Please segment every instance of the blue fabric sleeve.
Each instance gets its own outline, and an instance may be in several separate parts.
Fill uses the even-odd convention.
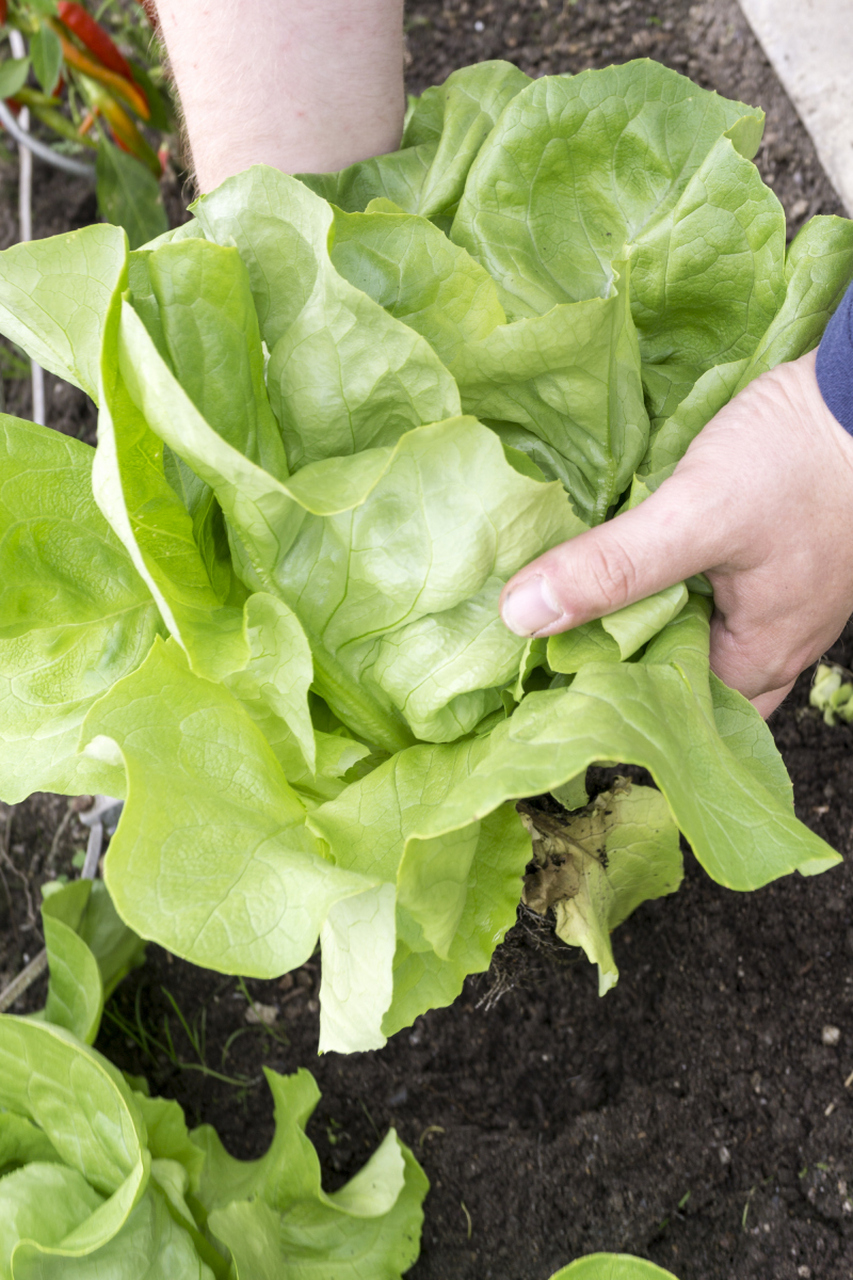
[[[816,371],[819,388],[826,404],[840,424],[849,433],[853,436],[853,285],[851,285],[828,325],[818,349]]]

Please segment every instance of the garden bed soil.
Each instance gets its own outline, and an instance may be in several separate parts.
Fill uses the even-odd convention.
[[[125,1070],[147,1075],[153,1090],[179,1099],[191,1123],[212,1122],[235,1155],[262,1152],[272,1133],[271,1105],[260,1067],[312,1069],[324,1094],[310,1127],[330,1188],[355,1172],[391,1123],[418,1154],[430,1178],[421,1258],[410,1273],[414,1280],[543,1280],[571,1258],[596,1250],[622,1250],[653,1259],[685,1280],[850,1280],[853,1270],[853,886],[847,865],[811,880],[794,876],[746,896],[713,884],[687,852],[686,882],[676,896],[646,904],[613,936],[621,982],[600,1001],[595,971],[525,912],[496,955],[490,974],[471,979],[454,1007],[429,1013],[375,1054],[317,1056],[319,967],[313,962],[278,982],[245,984],[195,969],[156,948],[110,1001],[98,1045]],[[640,0],[572,3],[422,0],[408,7],[408,76],[413,93],[472,60],[507,57],[532,74],[572,71],[648,55],[688,74],[705,86],[766,108],[769,124],[757,162],[783,202],[794,230],[813,214],[842,212],[806,135],[735,4]],[[39,950],[38,885],[69,866],[86,833],[60,797],[36,796],[24,804],[3,808],[0,826],[0,986]],[[853,727],[827,727],[809,707],[806,675],[771,724],[793,779],[798,815],[846,856],[853,841]],[[37,232],[44,235],[92,220],[93,208],[87,189],[37,167]],[[49,379],[50,425],[94,440],[94,412],[83,394]],[[14,169],[8,168],[0,214],[2,243],[14,241]],[[4,379],[7,411],[28,413],[27,382]],[[247,1022],[247,996],[277,1011],[271,1028]],[[848,628],[831,657],[853,663],[853,629]],[[36,986],[16,1009],[36,1006],[44,991]]]

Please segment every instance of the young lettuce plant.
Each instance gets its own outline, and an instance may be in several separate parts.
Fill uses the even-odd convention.
[[[121,918],[179,955],[223,972],[276,976],[322,948],[321,1049],[368,1050],[427,1009],[453,1000],[467,974],[482,970],[513,919],[532,845],[514,801],[551,791],[578,807],[588,765],[616,760],[648,768],[665,800],[619,804],[625,826],[605,832],[606,861],[593,845],[564,895],[588,894],[578,938],[602,967],[602,987],[616,980],[606,934],[641,899],[673,890],[680,877],[676,827],[713,878],[739,891],[834,865],[838,857],[794,816],[790,780],[755,710],[708,671],[709,599],[683,585],[546,643],[511,636],[496,612],[502,583],[531,558],[650,493],[718,407],[759,372],[814,346],[853,272],[853,223],[816,217],[786,249],[784,213],[750,161],[761,139],[762,112],[706,92],[658,64],[644,62],[534,81],[502,62],[464,69],[411,105],[401,150],[333,175],[294,177],[255,167],[196,202],[194,220],[131,254],[119,229],[96,226],[0,254],[0,328],[46,367],[82,387],[99,402],[98,450],[7,417],[0,427],[0,795],[15,801],[36,788],[127,797],[104,873]]]
[[[144,1080],[130,1081],[90,1045],[97,1033],[105,995],[131,964],[139,963],[144,943],[117,918],[102,882],[79,881],[55,887],[42,906],[51,979],[45,1011],[31,1018],[0,1014],[0,1279],[9,1280],[69,1280],[96,1275],[121,1280],[166,1277],[170,1280],[306,1280],[319,1272],[333,1280],[358,1280],[366,1275],[398,1280],[417,1258],[427,1180],[413,1156],[391,1130],[367,1163],[347,1184],[330,1194],[322,1190],[319,1161],[304,1128],[320,1097],[317,1086],[307,1070],[287,1076],[265,1071],[275,1104],[275,1134],[267,1153],[255,1162],[230,1157],[210,1125],[189,1132],[177,1102],[149,1096]]]
[[[598,1253],[580,1258],[555,1274],[550,1280],[678,1280],[673,1274],[648,1261],[628,1255]]]

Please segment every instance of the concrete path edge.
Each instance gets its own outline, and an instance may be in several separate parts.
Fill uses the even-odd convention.
[[[849,214],[853,217],[853,0],[740,0],[742,10],[810,134],[825,170]]]

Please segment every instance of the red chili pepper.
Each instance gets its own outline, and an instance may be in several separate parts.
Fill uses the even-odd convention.
[[[5,23],[7,19],[8,11],[8,0],[0,0],[0,24]]]
[[[132,120],[118,103],[106,94],[100,94],[93,104],[94,108],[101,113],[108,122],[117,145],[140,160],[150,169],[154,176],[159,178],[161,174],[161,165],[158,157]]]
[[[104,67],[133,83],[134,79],[131,67],[105,30],[87,11],[80,3],[73,3],[68,0],[59,0],[56,13],[64,25],[70,30]]]
[[[150,119],[150,109],[146,95],[135,81],[130,81],[89,58],[84,54],[64,36],[60,34],[60,39],[63,55],[67,64],[94,80],[104,85],[118,98],[129,105],[145,120]]]

